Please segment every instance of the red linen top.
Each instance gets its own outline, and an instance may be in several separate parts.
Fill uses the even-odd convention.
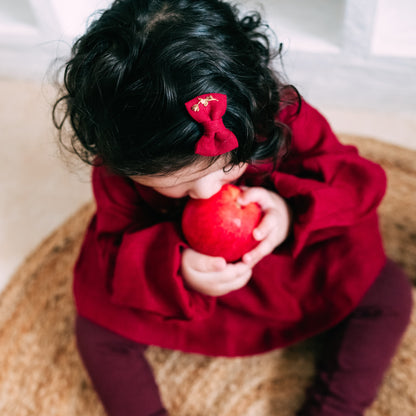
[[[103,167],[94,168],[92,182],[98,210],[90,223],[75,269],[74,294],[79,314],[117,333],[141,343],[209,355],[238,356],[253,354],[288,345],[322,331],[334,325],[350,313],[373,282],[385,263],[376,210],[385,192],[386,180],[383,170],[377,165],[359,156],[355,147],[340,144],[324,117],[304,101],[300,113],[295,116],[291,108],[282,111],[278,118],[289,125],[293,133],[290,155],[274,170],[267,164],[249,167],[240,179],[241,183],[250,186],[264,186],[277,192],[287,200],[294,212],[293,232],[286,242],[254,266],[252,278],[245,287],[220,297],[210,297],[187,288],[180,273],[181,252],[186,246],[180,228],[180,213],[184,201],[165,197],[128,179],[111,174]]]

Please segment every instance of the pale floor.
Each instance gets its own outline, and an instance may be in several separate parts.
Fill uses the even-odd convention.
[[[34,248],[80,206],[91,199],[89,179],[89,170],[79,165],[68,167],[60,156],[56,143],[56,133],[51,122],[50,109],[54,99],[54,90],[50,87],[35,82],[0,80],[0,139],[2,155],[0,167],[0,291],[4,288],[17,268]],[[416,120],[408,116],[396,116],[358,112],[347,112],[321,108],[333,126],[338,131],[365,135],[391,141],[400,145],[416,149],[416,141],[412,133],[416,130]]]

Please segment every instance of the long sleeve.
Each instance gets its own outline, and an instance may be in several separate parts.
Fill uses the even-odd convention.
[[[262,352],[291,344],[321,332],[337,324],[354,309],[382,269],[385,259],[376,212],[385,190],[386,182],[385,174],[379,166],[360,157],[355,148],[343,145],[338,141],[327,122],[314,108],[303,102],[299,114],[292,115],[294,108],[287,107],[278,117],[294,132],[290,153],[276,168],[269,164],[249,165],[238,184],[273,189],[285,198],[294,211],[293,231],[287,241],[255,265],[250,281],[242,288],[216,298],[203,295],[186,287],[180,274],[181,253],[185,246],[175,212],[181,210],[181,201],[163,197],[152,189],[139,186],[132,181],[111,174],[104,168],[94,168],[93,185],[98,210],[88,229],[75,269],[74,291],[77,313],[117,333],[140,343],[211,355],[238,356]]]
[[[187,289],[180,274],[181,251],[185,246],[176,223],[168,220],[161,221],[158,213],[143,201],[134,185],[130,180],[112,174],[100,167],[93,170],[93,189],[97,204],[96,219],[94,223],[94,237],[99,255],[99,269],[107,283],[108,288],[111,292],[111,301],[116,304],[154,313],[170,319],[201,319],[212,311],[214,299]]]
[[[376,213],[376,209],[385,193],[386,185],[386,175],[380,166],[359,156],[355,147],[343,145],[339,142],[324,117],[306,102],[302,102],[302,107],[300,113],[291,124],[293,139],[290,156],[281,164],[280,169],[272,174],[272,179],[277,192],[286,199],[294,210],[293,239],[293,255],[298,255],[305,246],[339,235],[344,232],[346,227],[358,224]]]
[[[376,210],[384,194],[386,183],[385,174],[379,166],[359,156],[355,147],[341,145],[327,122],[314,108],[303,102],[300,113],[292,116],[290,107],[279,119],[291,128],[293,135],[290,152],[277,168],[270,165],[253,166],[247,173],[245,184],[249,186],[262,186],[275,191],[284,197],[293,210],[293,229],[286,242],[269,255],[264,257],[254,268],[252,277],[246,286],[238,291],[225,295],[222,300],[232,309],[251,314],[259,319],[276,321],[286,329],[281,334],[284,339],[302,339],[315,333],[318,327],[321,331],[335,324],[352,311],[379,273],[386,261],[378,225]]]

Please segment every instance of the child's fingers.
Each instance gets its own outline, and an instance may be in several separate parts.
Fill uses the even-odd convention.
[[[236,263],[226,263],[226,265],[223,269],[219,270],[204,272],[198,270],[197,273],[205,273],[208,278],[221,284],[226,283],[238,278],[242,275],[251,269],[247,264],[242,262]]]
[[[251,277],[252,269],[246,264],[241,262],[236,264],[227,264],[227,266],[224,270],[217,272],[205,273],[201,276],[205,283],[206,287],[203,293],[213,296],[221,296],[245,286]]]
[[[246,263],[240,262],[232,264],[232,263],[227,264],[227,267],[222,271],[218,272],[219,275],[221,275],[220,279],[221,283],[225,284],[233,281],[234,280],[240,279],[240,277],[245,275],[248,273],[246,272],[251,272],[251,269]]]
[[[233,277],[234,278],[224,282],[218,286],[218,290],[220,293],[225,294],[235,290],[237,290],[243,287],[247,284],[250,279],[252,274],[252,270],[251,268],[247,268],[244,272]]]
[[[199,272],[207,273],[212,272],[217,272],[225,269],[227,264],[224,258],[220,257],[215,257],[206,255],[198,252],[192,249],[187,249],[186,254],[188,257],[190,266],[195,270]]]
[[[263,188],[259,187],[250,187],[242,189],[244,192],[239,196],[238,202],[242,205],[247,205],[252,202],[259,204],[263,210],[265,210],[272,207],[272,201],[268,191]]]
[[[260,223],[253,231],[253,236],[255,240],[260,241],[264,240],[276,227],[276,219],[275,215],[266,214],[262,219]]]
[[[203,255],[202,254],[203,257],[199,259],[197,266],[195,267],[197,271],[204,272],[219,272],[225,269],[225,268],[227,264],[224,258],[220,257],[214,257]]]
[[[266,238],[257,245],[254,249],[247,253],[243,256],[242,261],[249,266],[252,267],[260,261],[264,257],[272,252],[275,248],[275,242],[270,238]]]

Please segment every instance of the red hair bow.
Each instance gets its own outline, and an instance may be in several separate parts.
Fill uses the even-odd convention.
[[[202,136],[198,141],[195,147],[195,153],[204,156],[216,156],[224,154],[238,147],[238,141],[234,133],[225,127],[223,123],[222,117],[225,113],[227,106],[227,96],[223,94],[215,93],[198,96],[184,104],[189,114],[192,118],[203,126],[204,132]]]

